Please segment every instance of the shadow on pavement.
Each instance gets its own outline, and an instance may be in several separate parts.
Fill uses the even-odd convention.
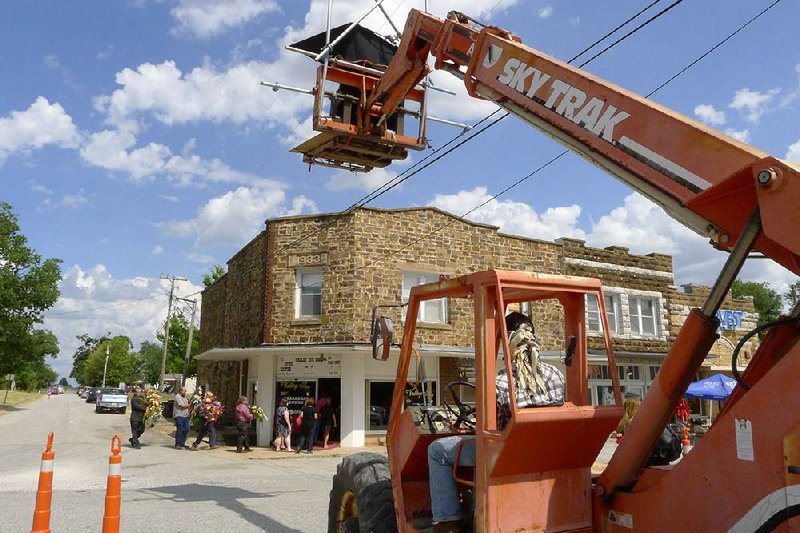
[[[188,502],[192,503],[199,502],[212,502],[237,514],[248,522],[266,531],[281,533],[290,533],[299,532],[300,530],[288,527],[267,516],[246,507],[239,499],[271,498],[281,493],[257,493],[241,488],[193,483],[184,485],[156,487],[141,490],[142,492],[153,493],[163,499],[168,499],[177,503]]]
[[[24,410],[27,408],[21,407],[17,407],[12,405],[0,404],[0,412],[14,412]]]

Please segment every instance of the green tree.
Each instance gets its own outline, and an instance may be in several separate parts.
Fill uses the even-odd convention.
[[[137,355],[137,365],[139,374],[143,382],[153,384],[158,383],[160,376],[160,368],[163,350],[163,345],[148,341],[141,343],[140,349]]]
[[[74,378],[82,385],[89,385],[84,376],[84,368],[86,361],[89,357],[96,349],[100,343],[110,338],[110,331],[103,336],[96,339],[87,334],[79,335],[75,337],[82,343],[75,352],[73,356],[73,364],[70,376]]]
[[[27,238],[21,234],[17,217],[8,203],[0,202],[0,374],[17,373],[22,370],[26,363],[36,362],[37,354],[29,347],[34,326],[42,322],[45,311],[54,305],[59,296],[58,282],[61,278],[59,267],[60,259],[44,259],[27,245]]]
[[[735,280],[732,286],[731,293],[733,297],[749,296],[753,296],[755,310],[759,313],[758,326],[775,320],[780,316],[782,307],[781,298],[778,294],[769,284],[764,282],[745,281]]]
[[[106,386],[116,386],[119,382],[130,383],[136,381],[138,376],[136,354],[131,351],[132,345],[130,339],[125,336],[116,336],[99,343],[86,360],[83,370],[83,377],[86,384],[97,386],[102,384],[107,347],[109,351],[108,364],[106,376]]]
[[[202,281],[205,287],[208,287],[214,283],[227,273],[225,269],[222,265],[216,264],[211,268],[211,271],[207,273],[202,276]]]
[[[47,330],[34,330],[21,342],[22,355],[19,359],[23,362],[15,370],[15,380],[19,388],[30,390],[41,389],[53,384],[57,378],[57,374],[47,363],[47,358],[54,358],[59,352],[57,337]]]
[[[798,301],[800,301],[800,281],[796,281],[796,282],[790,285],[788,291],[784,294],[784,298],[787,304],[790,308],[795,306]]]
[[[68,387],[69,385],[67,378],[63,377],[59,380],[59,385],[63,387]]]
[[[170,335],[165,369],[166,373],[183,374],[184,363],[189,333],[189,322],[186,316],[180,311],[176,311],[173,315],[170,322]],[[163,348],[164,334],[161,332],[156,335],[158,342],[145,341],[141,344],[137,359],[140,374],[145,382],[156,383],[160,380],[161,363],[163,355]],[[200,330],[195,324],[188,368],[188,375],[196,374],[196,361],[193,357],[199,352],[200,340]]]

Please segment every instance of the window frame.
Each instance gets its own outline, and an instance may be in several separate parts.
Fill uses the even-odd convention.
[[[313,320],[321,318],[322,314],[322,298],[324,283],[324,273],[322,268],[306,267],[308,268],[297,268],[295,275],[295,319],[304,320]],[[320,304],[320,310],[319,314],[303,314],[302,303],[303,291],[302,280],[305,275],[317,274],[320,278],[319,294]]]
[[[622,313],[621,294],[614,292],[610,292],[604,291],[603,295],[605,299],[611,302],[605,302],[606,306],[607,320],[611,324],[610,314],[613,314],[614,320],[610,333],[613,335],[618,335],[623,333],[622,322]],[[603,324],[599,312],[599,300],[595,294],[587,294],[586,307],[586,324],[587,332],[597,334],[603,334]],[[597,318],[598,328],[594,329],[590,326],[589,317],[591,302],[594,302],[595,308],[594,312]]]
[[[425,324],[449,324],[449,300],[447,297],[420,302],[419,311],[417,322]],[[401,300],[404,304],[409,301],[410,291],[413,287],[427,283],[438,281],[440,274],[431,272],[411,271],[401,271]],[[441,302],[442,308],[442,315],[441,319],[431,320],[427,313],[428,305],[434,302]],[[411,276],[416,277],[416,284],[406,287],[406,278]],[[403,320],[405,320],[407,307],[404,307],[402,312]]]
[[[660,336],[660,307],[658,298],[645,296],[629,295],[628,300],[628,308],[632,334],[642,337],[652,338]],[[643,325],[643,317],[648,317],[652,318],[653,324],[653,333],[645,332]],[[652,315],[643,315],[642,310],[642,301],[648,301],[652,303]],[[634,313],[634,304],[636,309],[636,313]]]

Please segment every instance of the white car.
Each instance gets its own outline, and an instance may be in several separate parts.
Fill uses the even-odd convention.
[[[103,388],[98,392],[96,404],[95,412],[99,413],[104,410],[113,410],[123,414],[125,414],[127,409],[128,397],[124,390],[113,388]]]

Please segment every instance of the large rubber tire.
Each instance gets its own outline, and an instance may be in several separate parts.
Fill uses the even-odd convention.
[[[394,507],[391,479],[387,457],[379,454],[363,452],[346,457],[338,466],[330,494],[328,526],[328,533],[397,533],[397,520]],[[341,504],[349,498],[354,498],[356,511],[340,523],[339,521]]]
[[[97,405],[95,408],[95,413],[98,414],[102,411],[101,410]]]

